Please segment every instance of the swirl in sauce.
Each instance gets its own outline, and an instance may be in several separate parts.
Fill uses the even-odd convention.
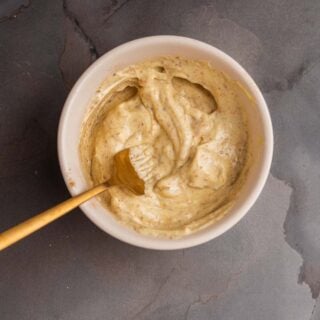
[[[141,145],[142,155],[146,156],[148,165],[152,165],[152,175],[146,182],[146,191],[144,196],[136,196],[124,187],[114,186],[101,197],[103,203],[125,224],[144,234],[174,238],[192,233],[218,220],[229,210],[238,191],[243,183],[246,164],[248,136],[245,114],[234,89],[234,83],[221,72],[214,69],[207,62],[191,60],[180,57],[165,57],[133,65],[117,72],[102,84],[94,100],[83,126],[80,145],[80,154],[88,180],[92,184],[98,184],[110,179],[114,155],[123,149]]]

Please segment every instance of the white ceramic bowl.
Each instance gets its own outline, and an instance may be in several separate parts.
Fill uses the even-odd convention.
[[[60,165],[64,179],[71,194],[75,195],[87,189],[87,185],[81,168],[78,150],[81,125],[91,100],[102,81],[115,71],[135,63],[152,58],[167,55],[179,55],[195,59],[209,61],[217,69],[222,71],[233,79],[238,81],[249,94],[245,102],[249,112],[249,126],[255,151],[253,155],[254,159],[245,184],[241,190],[234,206],[225,217],[215,224],[210,226],[205,229],[193,234],[177,240],[151,238],[137,233],[118,222],[115,217],[102,206],[97,199],[93,199],[82,205],[81,208],[88,218],[104,231],[118,239],[133,245],[146,248],[162,250],[180,249],[190,247],[204,243],[224,233],[238,222],[250,209],[259,195],[266,181],[270,168],[273,150],[273,136],[271,120],[266,103],[258,87],[246,71],[234,60],[228,55],[208,44],[189,38],[174,36],[154,36],[139,39],[126,43],[106,53],[90,66],[79,79],[71,91],[64,106],[59,125],[58,140],[58,150]]]

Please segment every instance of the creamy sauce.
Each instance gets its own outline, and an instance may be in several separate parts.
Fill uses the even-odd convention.
[[[100,198],[119,220],[139,232],[154,236],[174,238],[192,233],[220,219],[231,207],[239,189],[243,185],[246,162],[248,138],[246,118],[234,88],[235,83],[221,72],[214,69],[206,62],[190,60],[180,57],[164,57],[130,66],[117,72],[103,83],[97,94],[83,126],[80,147],[81,160],[89,182],[94,185],[107,181],[111,175],[114,154],[126,148],[141,146],[141,157],[146,157],[145,164],[140,173],[142,178],[147,169],[148,177],[145,182],[146,188],[145,195],[138,197],[124,187],[114,186]]]

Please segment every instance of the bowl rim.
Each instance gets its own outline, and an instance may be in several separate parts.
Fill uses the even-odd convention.
[[[225,219],[224,223],[214,224],[207,227],[206,232],[198,234],[193,234],[193,238],[184,237],[177,242],[172,240],[157,238],[152,238],[157,241],[148,242],[144,237],[139,238],[140,234],[136,232],[136,237],[132,238],[114,231],[111,227],[107,231],[96,218],[91,213],[92,209],[88,207],[86,203],[82,204],[80,208],[91,221],[102,230],[117,239],[132,245],[148,249],[163,250],[174,250],[187,248],[202,244],[219,236],[230,229],[240,221],[248,212],[254,204],[259,196],[265,184],[268,177],[272,161],[274,141],[272,123],[268,107],[260,90],[252,78],[244,68],[235,60],[230,56],[221,50],[211,45],[201,41],[187,37],[171,35],[158,35],[145,37],[129,41],[118,46],[105,53],[87,68],[77,81],[69,93],[62,110],[59,122],[57,140],[58,157],[61,171],[66,185],[69,191],[72,196],[76,195],[76,191],[72,189],[68,182],[70,178],[67,162],[64,152],[64,134],[66,127],[68,115],[71,111],[75,97],[88,76],[93,73],[103,65],[105,60],[114,55],[122,51],[135,46],[145,46],[160,42],[189,45],[196,47],[200,50],[209,51],[213,56],[217,56],[231,66],[233,70],[239,73],[250,90],[252,95],[255,99],[264,128],[264,156],[262,159],[261,169],[252,190],[247,196],[239,208]]]

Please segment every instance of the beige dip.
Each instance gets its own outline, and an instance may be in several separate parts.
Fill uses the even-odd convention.
[[[235,88],[235,82],[229,79],[221,72],[214,69],[206,62],[190,60],[180,57],[165,57],[133,65],[117,72],[103,83],[98,92],[88,114],[83,127],[80,145],[80,152],[86,176],[92,186],[110,179],[114,154],[124,149],[139,145],[152,160],[152,175],[146,183],[146,193],[142,196],[135,195],[124,187],[113,187],[101,197],[102,201],[121,222],[139,232],[158,237],[176,238],[192,233],[220,219],[231,207],[238,191],[243,183],[247,151],[248,136],[245,115],[237,96]]]

